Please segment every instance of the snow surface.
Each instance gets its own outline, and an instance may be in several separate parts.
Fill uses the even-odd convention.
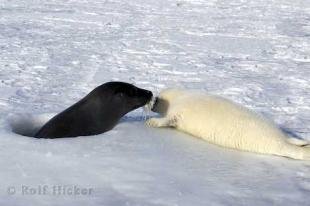
[[[0,168],[0,205],[10,206],[25,205],[156,205],[164,206],[225,205],[310,205],[310,163],[278,157],[260,155],[225,149],[212,145],[188,135],[169,129],[147,128],[143,122],[143,113],[140,109],[129,114],[111,131],[101,135],[89,137],[50,140],[25,137],[13,132],[31,135],[54,114],[61,111],[80,99],[96,86],[111,80],[126,81],[155,92],[167,87],[178,87],[200,89],[227,97],[271,118],[287,132],[310,140],[310,0],[185,0],[181,1],[165,0],[132,0],[128,1],[114,0],[51,0],[47,1],[33,0],[0,0]],[[90,188],[92,192],[86,195],[52,194],[50,189],[54,186]],[[38,187],[46,185],[49,193],[38,194]],[[31,187],[36,194],[23,191],[24,187]]]

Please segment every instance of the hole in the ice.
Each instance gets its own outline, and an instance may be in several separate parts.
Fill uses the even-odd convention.
[[[47,113],[45,114],[34,115],[30,114],[13,114],[9,116],[8,121],[10,127],[12,131],[13,132],[20,135],[24,136],[33,137],[43,125],[55,115],[54,113]]]

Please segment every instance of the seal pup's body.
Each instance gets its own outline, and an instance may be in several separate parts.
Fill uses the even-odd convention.
[[[122,82],[108,82],[96,88],[80,101],[54,117],[43,126],[34,137],[41,138],[53,138],[72,137],[93,135],[100,134],[112,129],[117,123],[122,116],[131,111],[146,104],[152,97],[152,92],[138,88],[130,84]]]
[[[203,94],[191,91],[175,89],[168,89],[161,92],[152,110],[163,115],[163,118],[152,118],[146,121],[147,125],[155,127],[173,127],[179,130],[203,139],[207,141],[221,146],[245,151],[289,157],[295,159],[310,159],[310,148],[303,147],[308,142],[294,138],[288,138],[284,132],[277,127],[274,123],[243,107],[231,101],[218,96]]]

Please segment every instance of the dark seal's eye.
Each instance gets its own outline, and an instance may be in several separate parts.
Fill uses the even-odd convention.
[[[115,91],[114,94],[115,96],[119,97],[123,97],[124,95],[123,91],[117,90],[119,91]]]

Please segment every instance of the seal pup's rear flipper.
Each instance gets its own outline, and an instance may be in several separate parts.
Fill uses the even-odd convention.
[[[289,137],[288,139],[287,137],[287,142],[294,145],[303,147],[306,146],[310,145],[310,142],[304,139],[301,139],[293,137]]]

